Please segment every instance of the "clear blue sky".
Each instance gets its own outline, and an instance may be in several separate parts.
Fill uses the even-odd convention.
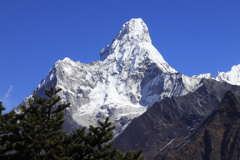
[[[160,0],[70,0],[0,0],[0,7],[0,98],[8,112],[15,106],[19,105],[21,101],[31,93],[45,77],[50,69],[57,60],[61,60],[68,57],[75,61],[86,63],[99,60],[99,54],[102,48],[109,44],[121,28],[121,26],[132,18],[142,18],[148,27],[153,44],[169,64],[178,71],[190,76],[205,73],[210,73],[214,76],[217,71],[229,71],[232,66],[240,63],[240,0]]]

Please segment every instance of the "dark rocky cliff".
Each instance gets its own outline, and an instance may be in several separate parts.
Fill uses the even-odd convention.
[[[114,141],[114,147],[116,147],[120,150],[124,152],[131,150],[135,150],[144,149],[144,154],[145,159],[151,159],[161,151],[170,141],[174,141],[171,145],[175,144],[176,145],[180,143],[183,139],[183,138],[188,136],[195,132],[199,128],[201,124],[210,114],[214,109],[220,105],[221,100],[224,96],[224,95],[228,90],[232,90],[235,93],[240,94],[240,86],[236,86],[221,82],[218,82],[214,80],[203,79],[203,85],[194,92],[188,94],[184,96],[176,97],[166,98],[159,102],[154,104],[152,107],[139,117],[134,119],[124,131],[124,132],[117,137]]]
[[[173,144],[168,146],[164,149],[156,156],[155,155],[154,160],[193,160],[191,159],[198,160],[235,160],[240,159],[240,103],[239,98],[230,91],[228,91],[222,101],[220,107],[213,111],[213,112],[203,123],[200,128],[200,130],[182,141],[178,146]]]

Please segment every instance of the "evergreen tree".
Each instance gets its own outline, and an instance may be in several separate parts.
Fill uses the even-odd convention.
[[[63,119],[64,115],[63,110],[67,108],[70,104],[56,104],[62,99],[58,96],[55,95],[62,90],[61,89],[55,90],[52,83],[50,90],[45,89],[45,93],[48,99],[42,97],[38,98],[33,96],[34,101],[29,100],[29,107],[21,106],[21,113],[17,114],[13,111],[9,113],[2,115],[2,111],[5,109],[0,101],[0,159],[19,160],[52,160],[50,159],[59,160],[132,160],[139,160],[144,158],[141,156],[142,150],[135,152],[127,152],[125,155],[115,148],[115,149],[111,151],[113,142],[107,143],[113,138],[113,134],[112,130],[116,127],[111,127],[111,123],[107,117],[104,123],[99,120],[99,127],[89,126],[89,134],[85,134],[86,127],[73,131],[73,135],[69,135],[65,132],[62,131],[64,121]]]
[[[22,114],[16,114],[12,112],[9,114],[1,115],[0,124],[2,125],[0,129],[5,135],[2,136],[0,142],[1,146],[3,146],[0,152],[0,154],[7,153],[5,152],[15,150],[15,154],[6,156],[12,159],[16,157],[18,159],[38,159],[51,158],[56,152],[52,149],[61,144],[63,137],[66,133],[62,132],[62,125],[65,121],[63,119],[64,115],[62,111],[63,110],[70,105],[68,104],[62,104],[58,105],[56,110],[52,110],[54,105],[61,100],[60,97],[53,96],[61,90],[54,91],[53,85],[50,90],[45,89],[45,94],[50,98],[47,100],[41,97],[39,99],[33,95],[34,101],[29,100],[29,108],[26,108],[26,105],[21,107]],[[11,134],[5,134],[9,132]],[[4,154],[0,156],[5,156]]]

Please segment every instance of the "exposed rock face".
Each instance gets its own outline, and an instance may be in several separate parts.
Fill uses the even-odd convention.
[[[55,88],[61,88],[64,90],[59,93],[62,99],[61,103],[71,103],[71,106],[65,110],[65,118],[64,131],[70,131],[81,126],[97,125],[98,120],[105,120],[105,117],[109,117],[111,122],[116,126],[116,131],[119,131],[124,126],[128,125],[131,120],[145,112],[152,104],[161,100],[166,97],[186,95],[189,91],[193,91],[199,87],[201,79],[189,77],[179,73],[175,69],[171,68],[154,46],[152,45],[147,26],[141,19],[131,19],[129,22],[125,23],[110,45],[101,50],[100,57],[101,61],[93,62],[87,64],[75,62],[68,58],[57,62],[50,71],[46,77],[32,93],[32,95],[40,96],[44,96],[44,88],[50,88],[50,82],[53,82]],[[20,104],[28,106],[28,101],[32,96],[30,95]],[[18,107],[13,110],[19,113],[20,109]]]
[[[207,79],[203,79],[202,86],[192,93],[191,91],[186,95],[178,97],[174,96],[170,98],[166,98],[161,101],[156,103],[148,110],[143,114],[137,118],[133,119],[131,123],[127,127],[119,136],[114,139],[114,147],[116,147],[123,152],[131,150],[135,150],[144,149],[144,154],[145,159],[151,159],[160,152],[161,154],[164,147],[169,146],[173,147],[179,144],[183,139],[183,138],[188,136],[192,133],[199,129],[200,125],[211,112],[217,107],[218,107],[226,91],[231,90],[236,93],[240,95],[240,86],[236,86],[225,83]],[[165,149],[164,152],[168,152]]]
[[[170,150],[168,146],[153,159],[156,160],[170,160],[170,159],[174,160],[178,159],[179,160],[183,159],[186,160],[191,159],[200,160],[204,159],[209,160],[235,160],[240,159],[240,104],[239,97],[235,95],[230,91],[228,91],[222,101],[220,106],[205,120],[200,129],[190,136],[186,138],[180,143],[174,146],[173,144]],[[163,151],[167,149],[167,152]]]

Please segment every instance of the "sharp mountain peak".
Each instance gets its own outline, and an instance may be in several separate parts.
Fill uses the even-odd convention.
[[[147,25],[145,24],[141,18],[134,19],[134,18],[127,22],[123,25],[121,29],[115,38],[115,39],[124,40],[128,39],[131,40],[138,40],[140,42],[144,42],[151,43],[151,39],[149,34]]]
[[[114,61],[118,63],[117,67],[122,64],[128,62],[132,63],[133,66],[137,65],[140,63],[145,63],[145,61],[150,61],[148,62],[154,63],[165,73],[177,73],[177,71],[169,66],[162,56],[158,51],[152,44],[147,25],[145,24],[141,18],[137,18],[139,19],[132,19],[124,24],[121,29],[110,44],[103,48],[100,54],[100,59],[101,61],[105,61],[105,60],[113,62]]]

